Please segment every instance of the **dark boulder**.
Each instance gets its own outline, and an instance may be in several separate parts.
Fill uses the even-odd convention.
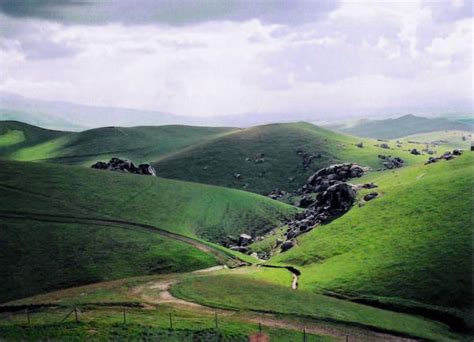
[[[415,148],[413,148],[410,152],[411,154],[416,155],[420,155],[421,153]]]
[[[154,168],[154,167],[149,164],[140,164],[138,168],[141,175],[147,175],[156,176],[156,171]]]
[[[288,240],[288,241],[283,242],[281,246],[281,248],[282,252],[286,251],[290,249],[295,245],[293,241]]]
[[[369,201],[377,197],[378,195],[378,193],[376,192],[372,192],[370,193],[365,195],[363,198],[365,201]]]

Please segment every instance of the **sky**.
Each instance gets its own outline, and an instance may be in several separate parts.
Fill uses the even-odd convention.
[[[42,100],[65,101],[83,104],[153,110],[187,116],[222,116],[243,113],[277,113],[297,116],[303,113],[322,119],[414,113],[473,112],[473,0],[352,0],[348,1],[322,0],[317,1],[287,0],[264,1],[206,0],[195,1],[141,0],[131,1],[81,0],[0,0],[0,90]]]

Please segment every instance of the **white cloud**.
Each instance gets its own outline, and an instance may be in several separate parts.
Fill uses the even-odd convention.
[[[401,106],[434,108],[472,102],[472,18],[437,23],[430,7],[419,1],[344,3],[324,20],[293,26],[266,24],[258,20],[209,22],[191,26],[164,26],[148,24],[127,26],[119,24],[93,25],[67,25],[42,20],[1,18],[4,36],[0,45],[0,69],[5,70],[0,77],[0,89],[36,98],[76,102],[88,104],[150,109],[186,115],[205,116],[249,112],[301,112],[333,116],[397,108]]]

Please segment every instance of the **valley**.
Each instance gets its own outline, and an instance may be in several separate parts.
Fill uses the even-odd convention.
[[[9,243],[0,253],[2,285],[0,289],[0,335],[6,338],[121,338],[212,339],[243,341],[261,329],[274,341],[300,340],[304,334],[307,341],[349,340],[353,341],[406,340],[468,340],[472,324],[471,242],[471,201],[465,199],[466,190],[474,188],[473,157],[469,149],[468,133],[456,131],[426,133],[389,140],[364,138],[338,133],[307,123],[272,124],[243,129],[182,126],[137,127],[130,128],[110,127],[72,133],[48,130],[18,122],[0,121],[0,217],[2,224],[0,240]],[[135,163],[151,163],[157,175],[90,168],[97,161],[107,162],[111,158],[123,158]],[[464,150],[427,165],[428,159],[456,149]],[[349,199],[341,191],[329,195],[331,186],[352,189]],[[79,309],[78,322],[66,313]],[[33,325],[25,325],[25,308]]]

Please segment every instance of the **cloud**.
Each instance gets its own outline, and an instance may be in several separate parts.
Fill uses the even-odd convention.
[[[130,25],[137,25],[157,23],[177,26],[202,23],[210,21],[244,21],[256,19],[266,23],[291,24],[297,24],[316,21],[338,6],[338,1],[332,0],[294,0],[290,1],[284,0],[265,1],[261,0],[254,1],[240,0],[189,0],[185,1],[167,0],[136,0],[132,1],[124,0],[111,1],[95,0],[34,0],[26,2],[15,0],[0,0],[0,10],[6,15],[23,18],[37,18],[58,21],[70,24],[91,24],[120,23]]]
[[[258,19],[251,19],[259,10],[210,11],[204,6],[204,14],[193,14],[170,25],[157,24],[147,19],[135,20],[133,25],[113,20],[92,22],[38,19],[38,12],[47,5],[49,14],[76,9],[80,15],[88,5],[72,3],[64,7],[53,1],[41,2],[40,9],[16,10],[15,16],[1,16],[0,68],[4,71],[0,79],[0,89],[40,99],[69,101],[87,104],[147,109],[193,116],[209,116],[239,113],[312,113],[315,118],[393,112],[401,108],[434,110],[465,110],[472,106],[472,52],[473,18],[463,15],[451,20],[438,18],[433,3],[422,1],[365,2],[343,2],[336,8],[315,19],[302,13],[301,22],[294,13],[289,20],[282,12],[288,2],[279,2],[274,12],[261,14]],[[222,2],[227,6],[244,3]],[[109,19],[119,15],[109,13]],[[449,4],[453,8],[463,4]]]

